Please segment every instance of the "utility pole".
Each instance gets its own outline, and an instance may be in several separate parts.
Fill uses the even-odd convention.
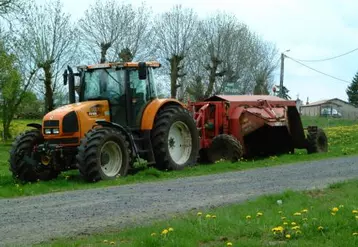
[[[284,63],[285,55],[283,51],[281,54],[281,65],[280,78],[280,82],[279,91],[280,89],[279,97],[283,98],[284,94],[283,89],[284,71]],[[284,52],[288,52],[291,50],[287,50]]]
[[[281,53],[281,64],[280,79],[279,93],[279,97],[283,98],[283,88],[284,72],[284,60],[285,56],[284,53]]]

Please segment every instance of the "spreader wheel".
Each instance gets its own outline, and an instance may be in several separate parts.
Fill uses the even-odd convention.
[[[208,160],[212,163],[214,163],[222,159],[231,161],[232,162],[237,162],[243,155],[243,148],[239,141],[234,137],[230,135],[224,134],[222,134],[217,136],[213,139],[212,144],[209,149],[207,153]]]
[[[327,137],[325,133],[322,129],[318,128],[314,128],[310,127],[312,128],[308,128],[307,143],[307,151],[309,154],[314,153],[320,153],[327,152],[328,150],[328,142]]]

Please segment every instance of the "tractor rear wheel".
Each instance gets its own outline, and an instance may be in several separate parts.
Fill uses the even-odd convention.
[[[230,135],[225,134],[221,134],[221,135],[216,136],[213,140],[211,145],[207,152],[207,156],[209,161],[212,163],[214,163],[222,159],[227,160],[233,162],[237,162],[243,155],[243,148],[239,141],[234,137]]]
[[[328,150],[328,142],[327,137],[325,133],[322,129],[318,128],[308,128],[307,143],[307,151],[309,154],[314,153],[320,153],[327,152]]]
[[[39,129],[35,129],[26,131],[18,136],[13,143],[10,152],[10,156],[9,160],[10,166],[10,170],[15,178],[25,182],[33,182],[38,180],[42,180],[46,181],[49,180],[54,179],[58,176],[59,172],[54,170],[51,166],[51,162],[44,166],[41,162],[41,154],[34,152],[34,146],[44,143],[44,139]]]
[[[127,175],[128,169],[130,164],[131,156],[130,158],[131,151],[129,148],[129,144],[124,135],[120,131],[110,128],[104,127],[102,128],[95,128],[90,130],[81,141],[80,145],[78,148],[78,153],[76,157],[81,175],[89,182],[96,182],[100,180],[107,180],[114,179],[119,176],[123,176]]]
[[[187,166],[196,164],[196,162],[199,149],[199,134],[194,120],[187,109],[177,105],[172,105],[164,108],[157,114],[151,136],[153,146],[153,150],[156,162],[156,167],[161,170],[180,170]]]

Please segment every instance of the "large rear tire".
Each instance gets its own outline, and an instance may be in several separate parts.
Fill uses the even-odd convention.
[[[233,162],[237,162],[243,155],[243,148],[239,141],[234,137],[230,135],[224,134],[220,134],[222,135],[219,135],[214,138],[210,147],[207,151],[207,157],[210,162],[213,163],[222,159],[225,160]]]
[[[307,150],[308,154],[316,153],[320,153],[327,152],[328,150],[328,142],[327,137],[325,133],[322,129],[318,128],[308,128],[307,143]]]
[[[126,176],[127,174],[131,159],[131,151],[129,148],[129,144],[124,135],[120,131],[110,128],[105,127],[101,128],[95,128],[90,130],[81,141],[76,158],[78,163],[80,173],[87,182],[96,182],[100,180],[109,180],[117,178],[119,176]]]
[[[151,136],[156,163],[156,167],[161,170],[180,170],[188,166],[196,164],[199,148],[199,134],[194,120],[187,109],[177,105],[172,105],[164,108],[157,114]]]
[[[38,180],[42,180],[46,181],[49,180],[54,179],[58,176],[59,172],[54,170],[51,166],[51,162],[47,166],[41,164],[41,154],[37,153],[34,153],[34,146],[44,143],[44,139],[40,131],[36,129],[26,131],[18,136],[13,143],[10,152],[10,156],[9,160],[10,166],[10,170],[15,178],[25,182],[33,182]]]

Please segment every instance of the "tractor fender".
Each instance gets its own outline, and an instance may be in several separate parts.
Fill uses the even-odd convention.
[[[181,106],[186,109],[186,106],[181,102],[177,100],[173,99],[156,99],[154,100],[148,104],[143,113],[141,121],[141,130],[152,130],[154,123],[155,118],[159,110],[164,107],[170,105],[176,105]]]
[[[31,123],[27,124],[28,127],[32,127],[37,129],[40,130],[42,129],[42,125],[37,123]]]
[[[97,120],[96,123],[101,126],[106,127],[108,127],[120,130],[125,136],[130,143],[131,149],[135,151],[136,155],[138,153],[137,150],[137,148],[134,142],[134,140],[132,134],[122,126],[118,124],[111,122],[101,120]]]

